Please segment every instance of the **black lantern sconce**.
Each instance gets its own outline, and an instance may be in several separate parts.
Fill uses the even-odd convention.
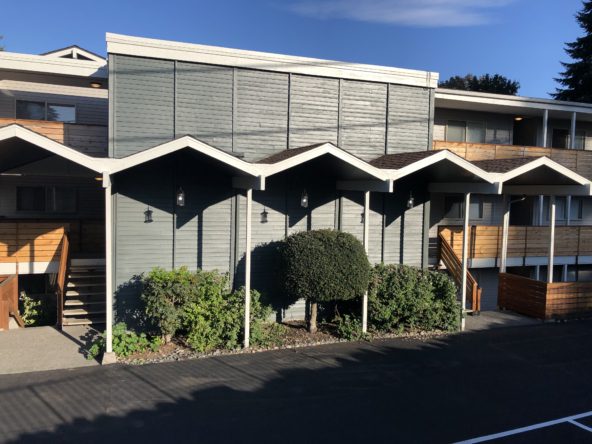
[[[185,193],[181,187],[179,187],[177,191],[176,198],[176,203],[178,207],[184,207],[185,205]]]
[[[407,207],[408,209],[412,209],[414,206],[414,198],[411,192],[410,191],[409,197],[407,201]]]
[[[302,208],[308,208],[309,204],[309,198],[307,193],[306,190],[303,190],[303,192],[301,198],[300,204]]]
[[[144,218],[144,223],[152,223],[153,221],[153,217],[152,219],[153,212],[150,208],[149,205],[146,210],[144,212],[145,220]]]
[[[361,216],[360,223],[364,224],[365,222],[365,213],[363,212],[362,211]]]
[[[260,214],[260,218],[261,216],[260,222],[264,224],[267,223],[268,223],[268,213],[264,207],[263,211]]]

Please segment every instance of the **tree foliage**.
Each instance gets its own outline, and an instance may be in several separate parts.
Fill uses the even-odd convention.
[[[452,76],[447,80],[439,83],[439,87],[458,90],[493,93],[500,94],[516,95],[520,87],[520,83],[498,74],[491,75],[487,74],[476,76],[472,74],[468,74],[464,76]]]
[[[552,94],[553,98],[560,100],[584,102],[592,103],[592,0],[583,1],[583,7],[576,15],[576,19],[584,34],[573,42],[567,43],[565,50],[572,60],[571,62],[561,62],[565,70],[560,73],[560,77],[555,79],[562,87],[556,89],[556,92]]]

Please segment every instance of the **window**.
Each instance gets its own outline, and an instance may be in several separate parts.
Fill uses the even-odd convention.
[[[16,119],[37,120],[41,120],[56,121],[68,123],[76,123],[76,107],[73,105],[51,104],[44,102],[17,100],[16,103]]]
[[[61,186],[25,186],[21,187],[17,187],[17,211],[29,211],[59,213],[73,213],[77,211],[77,190],[75,187]]]
[[[486,133],[486,126],[484,122],[450,121],[447,122],[446,133],[446,141],[457,142],[485,143]]]
[[[554,128],[552,135],[552,147],[557,148],[571,149],[571,137],[570,130],[564,129]],[[585,150],[586,134],[585,130],[576,130],[575,135],[575,144],[574,149]]]
[[[570,220],[582,220],[583,218],[583,198],[579,197],[572,197],[571,201],[570,212]]]
[[[495,144],[503,144],[507,145],[511,144],[511,130],[502,128],[488,128],[487,135],[488,143]]]
[[[583,198],[579,197],[571,197],[569,220],[583,220]],[[567,211],[567,197],[556,197],[555,201],[556,203],[556,221],[566,221],[568,216]],[[549,208],[549,198],[545,196],[543,210],[547,223],[550,219]]]
[[[464,218],[464,196],[458,195],[447,195],[445,198],[445,218],[454,219],[460,219]],[[483,202],[481,198],[472,196],[470,204],[469,215],[469,219],[483,219]]]

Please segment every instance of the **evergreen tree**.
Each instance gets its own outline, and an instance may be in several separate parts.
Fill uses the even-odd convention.
[[[445,81],[439,83],[439,87],[460,90],[482,92],[501,94],[516,95],[520,87],[519,82],[507,78],[501,75],[497,74],[492,75],[488,74],[482,75],[478,77],[472,74],[468,74],[464,76],[454,76]]]
[[[573,42],[567,43],[565,50],[572,60],[572,62],[562,62],[564,69],[559,78],[554,79],[561,84],[563,88],[557,88],[555,93],[551,94],[555,99],[571,101],[587,102],[592,103],[592,0],[587,0],[583,2],[583,9],[576,14],[576,20],[584,32],[584,35],[578,38]]]

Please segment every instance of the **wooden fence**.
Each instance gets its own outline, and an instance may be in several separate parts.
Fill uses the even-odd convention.
[[[562,319],[578,317],[586,317],[592,315],[592,282],[565,282],[549,283],[535,280],[521,276],[505,273],[499,273],[498,305],[502,308],[533,317],[546,320],[553,319]]]
[[[10,316],[14,316],[17,322],[20,326],[24,326],[24,325],[19,315],[18,308],[18,275],[4,275],[0,277],[0,331],[9,329]]]

